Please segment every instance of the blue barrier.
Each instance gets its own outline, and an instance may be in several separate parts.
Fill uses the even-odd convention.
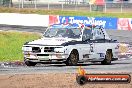
[[[117,22],[118,18],[104,17],[93,17],[79,16],[59,16],[59,22],[62,23],[82,23],[87,24],[100,25],[104,27],[106,29],[112,29],[116,30],[117,28]]]

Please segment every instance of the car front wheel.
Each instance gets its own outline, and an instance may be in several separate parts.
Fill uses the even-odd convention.
[[[106,52],[105,59],[100,63],[103,65],[107,65],[111,64],[112,56],[113,58],[112,51],[111,50],[107,50]]]
[[[69,65],[72,66],[76,66],[78,62],[79,58],[79,55],[77,51],[75,50],[73,50],[70,54],[70,55],[67,60],[65,64],[69,66]]]
[[[25,61],[25,64],[28,66],[34,66],[38,63],[27,61]]]

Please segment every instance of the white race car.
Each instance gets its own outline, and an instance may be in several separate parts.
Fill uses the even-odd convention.
[[[111,64],[111,61],[118,58],[118,48],[119,48],[118,44],[119,44],[117,41],[110,39],[105,30],[102,26],[83,25],[83,23],[81,26],[76,24],[75,25],[73,24],[54,24],[47,28],[42,38],[40,39],[25,43],[22,48],[23,51],[25,64],[28,66],[34,66],[38,63],[50,63],[48,64],[57,63],[64,63],[67,65],[76,65],[80,62],[88,62],[86,61],[93,62],[101,62],[101,64]]]

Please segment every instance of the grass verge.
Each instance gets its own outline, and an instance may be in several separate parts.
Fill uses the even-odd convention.
[[[26,42],[32,40],[37,39],[42,36],[39,35],[41,34],[35,33],[24,32],[10,31],[0,31],[0,61],[12,61],[19,60],[23,60],[22,47],[22,45]]]
[[[55,10],[51,10],[37,9],[25,9],[11,8],[6,8],[0,7],[0,13],[21,13],[32,14],[30,13],[36,14],[51,15],[60,15],[65,16],[63,15],[68,16],[83,16],[96,17],[94,16],[99,17],[112,17],[127,18],[132,18],[132,12],[128,13],[112,13],[108,12],[110,13],[99,12],[95,12],[81,11],[69,11]]]

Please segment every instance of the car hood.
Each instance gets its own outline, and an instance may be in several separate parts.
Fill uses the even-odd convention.
[[[77,39],[65,38],[40,38],[42,39],[35,40],[31,42],[28,42],[27,45],[60,45],[67,42],[72,41],[77,41]]]

